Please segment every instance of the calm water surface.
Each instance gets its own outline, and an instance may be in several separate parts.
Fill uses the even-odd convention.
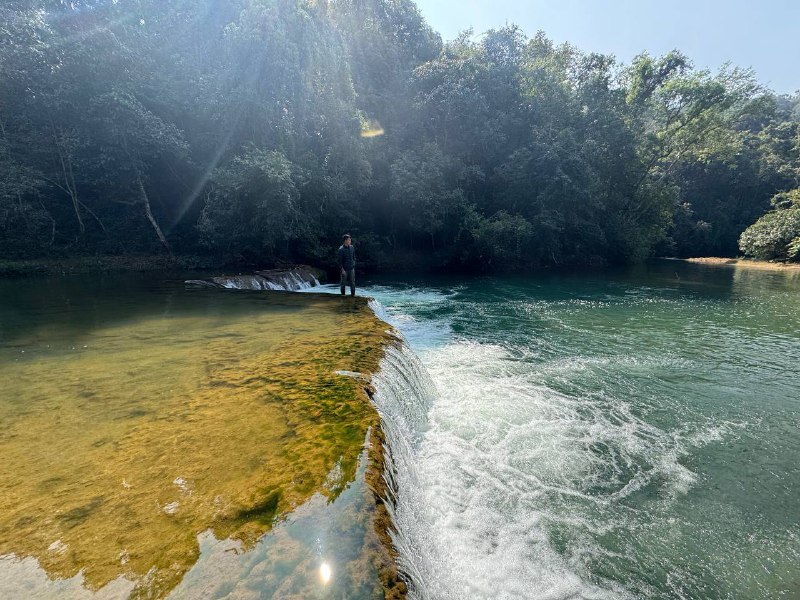
[[[361,449],[374,415],[356,381],[335,371],[362,368],[382,350],[384,325],[373,318],[366,305],[326,297],[279,293],[184,289],[183,280],[154,274],[0,280],[0,586],[2,600],[56,599],[225,598],[374,598],[382,595],[375,566],[370,501],[364,481],[365,459]]]

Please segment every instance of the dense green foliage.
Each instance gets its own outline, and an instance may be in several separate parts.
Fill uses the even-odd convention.
[[[729,68],[717,74],[698,71],[677,51],[658,58],[642,55],[626,66],[611,58],[553,44],[541,33],[529,39],[513,26],[475,36],[470,31],[446,44],[427,26],[411,0],[85,0],[13,0],[0,6],[0,251],[7,257],[165,252],[215,254],[231,261],[268,264],[286,260],[330,264],[341,233],[352,232],[362,260],[373,266],[488,269],[522,269],[547,265],[633,262],[654,254],[735,254],[740,233],[768,210],[774,194],[800,186],[800,102],[759,89],[749,73]]]
[[[741,250],[746,254],[759,259],[800,261],[800,189],[796,189],[789,192],[777,194],[772,200],[774,210],[764,215],[755,223],[746,229],[742,234],[739,242]]]

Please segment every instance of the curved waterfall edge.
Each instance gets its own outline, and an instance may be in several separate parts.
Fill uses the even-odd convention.
[[[420,501],[407,492],[414,487],[417,480],[414,456],[414,450],[426,426],[429,411],[436,396],[436,388],[425,367],[393,325],[383,306],[373,299],[369,305],[378,317],[389,325],[393,341],[386,347],[377,372],[372,376],[368,391],[369,396],[380,417],[380,427],[376,429],[377,443],[371,441],[370,466],[376,470],[368,481],[377,500],[376,531],[381,542],[389,553],[396,569],[396,575],[404,584],[408,597],[421,600],[431,597],[429,567],[421,559],[429,554],[429,548],[422,549],[419,536],[410,535],[411,530],[419,530],[418,518],[421,513],[416,505]],[[393,597],[407,597],[405,588],[402,595]]]
[[[319,279],[325,276],[321,270],[306,266],[298,266],[293,268],[258,271],[253,274],[225,275],[213,277],[205,280],[185,280],[185,286],[193,288],[216,288],[261,291],[300,291],[320,286]]]

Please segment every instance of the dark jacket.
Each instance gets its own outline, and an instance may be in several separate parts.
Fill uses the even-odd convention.
[[[355,267],[356,263],[354,246],[352,244],[348,247],[343,245],[338,248],[337,255],[337,263],[340,268],[349,271]]]

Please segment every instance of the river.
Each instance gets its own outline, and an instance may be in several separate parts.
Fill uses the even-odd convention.
[[[384,387],[401,380],[399,398],[377,398],[385,418],[398,419],[400,402],[421,404],[422,418],[401,417],[396,437],[398,542],[404,567],[413,577],[412,594],[419,598],[575,599],[580,598],[800,598],[800,278],[795,274],[696,266],[671,261],[631,270],[538,277],[379,281],[365,290],[381,303],[377,310],[403,333],[431,379],[411,373],[401,364],[396,374],[385,372]]]
[[[388,350],[375,379],[375,401],[387,432],[396,544],[402,569],[409,575],[412,599],[752,599],[800,597],[800,383],[800,278],[795,274],[662,262],[634,269],[522,277],[436,278],[385,277],[371,280],[358,292],[374,296],[373,309],[401,333],[406,345]],[[85,279],[4,281],[0,323],[3,342],[5,441],[21,467],[10,474],[3,502],[17,507],[10,491],[29,484],[26,473],[40,473],[33,483],[45,520],[34,532],[57,526],[68,532],[106,510],[87,501],[64,514],[45,488],[60,484],[47,474],[48,462],[90,474],[107,456],[128,457],[97,471],[109,480],[104,499],[130,493],[125,469],[133,469],[161,436],[179,458],[173,423],[193,422],[198,389],[230,396],[229,415],[246,392],[259,402],[259,380],[246,375],[266,358],[276,356],[284,340],[304,336],[303,354],[314,352],[315,325],[329,319],[327,340],[334,345],[344,317],[352,328],[357,317],[327,302],[302,310],[288,299],[266,313],[258,292],[185,291],[175,282],[128,283],[118,277],[88,286]],[[314,598],[345,594],[358,579],[358,543],[349,542],[347,518],[363,503],[358,487],[345,489],[327,511],[325,496],[316,495],[254,546],[216,539],[211,531],[184,541],[186,574],[173,597],[283,597],[295,572],[314,573],[328,552],[342,560],[334,568],[334,587],[314,587]],[[247,477],[263,477],[263,442],[243,444],[249,434],[237,423],[224,453],[203,443],[215,430],[210,419],[191,450],[221,464],[213,481],[191,460],[152,472],[155,501],[144,495],[139,506],[164,528],[191,498],[213,497],[219,477],[239,477],[243,491],[251,484],[238,472],[247,457]],[[0,588],[18,595],[25,589],[49,590],[40,597],[88,598],[77,559],[68,561],[66,538],[41,537],[49,577],[70,577],[64,584],[48,580],[36,564],[0,556]],[[70,413],[53,394],[67,384],[99,429],[87,438],[81,430],[86,413]],[[49,410],[69,418],[57,429],[70,446],[52,449],[37,431],[47,431]],[[31,529],[34,513],[22,520],[4,514],[3,544],[14,551],[16,532]],[[105,389],[119,415],[97,409],[87,378]],[[108,574],[96,574],[97,586],[126,571],[109,563]],[[71,450],[82,443],[94,462],[78,462]],[[139,445],[127,432],[130,424],[154,444]],[[244,425],[255,427],[253,408],[241,407]],[[129,555],[106,542],[118,566]],[[121,454],[115,435],[139,453]],[[291,564],[280,539],[288,540],[296,558]],[[121,589],[100,597],[126,597],[130,588]],[[154,418],[169,400],[167,418]],[[282,384],[266,372],[262,381]],[[82,376],[71,380],[72,363]],[[28,435],[28,450],[16,443]],[[313,291],[338,292],[334,285]],[[364,531],[363,519],[350,527]]]

